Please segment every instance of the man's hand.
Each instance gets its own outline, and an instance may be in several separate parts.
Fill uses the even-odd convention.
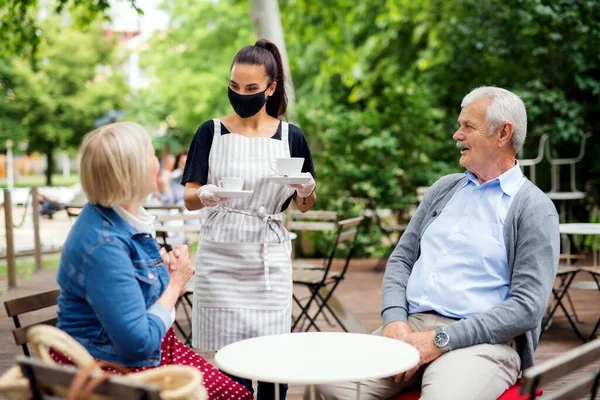
[[[391,322],[384,326],[382,333],[382,336],[390,338],[404,341],[408,335],[412,333],[412,330],[407,322],[401,321],[395,321]]]
[[[394,382],[399,383],[403,377],[405,381],[409,381],[422,366],[430,363],[442,355],[442,350],[433,344],[436,331],[432,330],[430,331],[410,333],[405,341],[415,347],[419,351],[420,357],[419,363],[412,369],[402,374],[400,374],[394,377]]]
[[[391,322],[384,326],[384,328],[382,332],[382,336],[403,341],[407,341],[406,340],[411,333],[412,335],[412,330],[407,322],[399,321]],[[404,373],[394,376],[394,381],[397,383],[401,381]]]

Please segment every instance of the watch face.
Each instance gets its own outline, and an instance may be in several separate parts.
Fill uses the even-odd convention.
[[[447,346],[449,341],[449,335],[444,332],[437,332],[434,338],[434,343],[437,347],[441,348]]]

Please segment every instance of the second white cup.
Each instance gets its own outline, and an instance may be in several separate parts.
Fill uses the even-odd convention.
[[[280,175],[291,177],[296,177],[301,175],[303,164],[304,166],[304,158],[298,157],[293,157],[289,158],[278,158],[271,162],[271,169],[275,172]],[[275,163],[276,167],[274,168],[272,163]]]
[[[243,189],[244,179],[239,177],[224,177],[218,182],[218,186],[225,190],[232,191],[240,191]]]

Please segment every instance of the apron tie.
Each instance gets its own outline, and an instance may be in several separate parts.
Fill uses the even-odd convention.
[[[272,214],[267,214],[265,207],[261,206],[257,211],[253,211],[229,208],[227,207],[221,206],[216,210],[220,211],[236,213],[245,215],[254,216],[262,219],[264,223],[262,231],[262,244],[263,250],[262,255],[266,288],[266,290],[271,290],[268,255],[267,231],[270,223],[274,221],[280,222],[284,222],[284,216],[282,213]],[[277,230],[274,230],[279,237],[281,243],[284,239]]]

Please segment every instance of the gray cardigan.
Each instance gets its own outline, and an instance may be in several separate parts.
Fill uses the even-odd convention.
[[[560,249],[559,220],[555,206],[545,194],[527,179],[516,194],[505,219],[504,234],[511,280],[509,298],[504,302],[478,315],[458,321],[442,329],[450,336],[449,348],[453,350],[483,343],[502,343],[515,338],[519,348],[522,370],[534,364],[534,355],[541,329],[541,321],[555,278]],[[382,315],[384,325],[393,321],[406,321],[408,314],[406,288],[412,268],[420,254],[420,240],[429,225],[443,210],[447,203],[466,178],[464,174],[452,174],[439,179],[427,192],[388,262],[382,289],[383,302]]]

